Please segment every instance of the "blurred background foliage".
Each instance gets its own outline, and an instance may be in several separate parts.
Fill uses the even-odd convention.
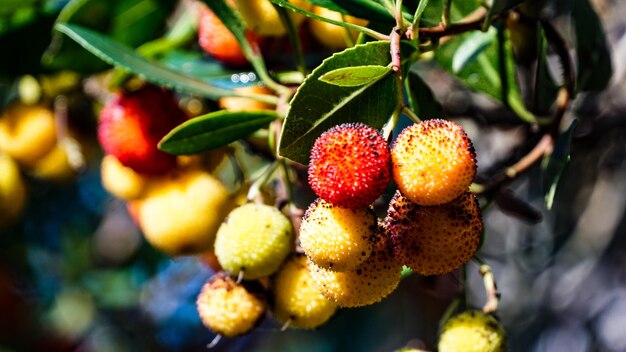
[[[164,35],[176,12],[176,2],[167,0],[1,0],[0,9],[0,107],[25,94],[24,74],[36,78],[43,102],[57,106],[60,96],[67,105],[68,126],[81,145],[86,161],[77,177],[65,182],[47,182],[27,174],[28,202],[21,220],[0,228],[0,351],[200,351],[214,336],[202,326],[194,304],[202,284],[214,273],[199,257],[168,258],[145,243],[122,202],[109,196],[101,187],[99,165],[102,155],[95,141],[96,117],[104,87],[96,74],[110,67],[71,40],[52,30],[55,21],[79,23],[134,48]],[[569,53],[577,61],[577,94],[564,120],[573,126],[557,146],[556,173],[565,168],[552,202],[545,202],[553,183],[539,165],[520,177],[483,213],[488,234],[480,254],[493,268],[502,298],[498,314],[508,334],[510,351],[626,351],[626,157],[626,4],[621,0],[527,1],[523,5],[553,22],[573,50]],[[498,43],[513,44],[518,34],[543,41],[539,28],[521,25],[520,33],[475,32],[461,36],[443,45],[432,61],[421,61],[411,69],[420,79],[413,90],[433,99],[419,105],[423,112],[460,118],[474,142],[479,160],[479,174],[487,175],[525,154],[524,141],[529,134],[508,97],[501,97],[502,76],[491,81],[480,78],[498,65]],[[246,337],[222,341],[215,351],[391,351],[406,345],[432,349],[437,339],[438,321],[459,291],[460,272],[437,277],[411,276],[384,302],[370,307],[340,311],[332,321],[315,331],[284,330],[270,319]],[[182,72],[230,88],[256,80],[256,76],[225,67],[200,52],[191,39],[185,49],[165,50],[154,58]],[[531,82],[522,52],[517,51],[511,89],[522,88],[517,97],[534,114],[541,115],[548,111],[561,78],[553,51],[537,43],[533,47],[544,51],[545,67],[537,79],[545,80],[545,91],[528,96],[523,89]],[[486,299],[477,267],[469,263],[469,304],[479,308]],[[431,0],[422,22],[434,26],[439,20],[443,1]],[[469,0],[454,0],[453,21],[472,11],[477,3]],[[182,101],[201,102],[207,110],[215,107],[214,102],[181,94]],[[315,50],[306,59],[313,67],[329,53]],[[282,68],[281,54],[267,60]],[[494,2],[501,6],[514,6],[522,1]]]

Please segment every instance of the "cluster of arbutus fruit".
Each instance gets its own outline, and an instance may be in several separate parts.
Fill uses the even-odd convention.
[[[400,282],[403,265],[422,275],[446,274],[466,263],[477,252],[483,228],[477,197],[467,191],[476,173],[475,152],[467,135],[457,123],[440,119],[428,120],[406,128],[391,147],[379,131],[360,123],[335,126],[321,135],[312,147],[309,169],[309,184],[318,197],[306,211],[299,229],[295,229],[290,218],[275,206],[238,200],[215,175],[202,157],[177,157],[158,150],[158,142],[172,129],[186,120],[187,116],[178,106],[172,94],[161,88],[146,85],[136,90],[119,94],[101,110],[98,135],[106,155],[101,164],[103,186],[113,194],[129,201],[129,210],[150,244],[171,255],[205,254],[218,272],[206,283],[196,301],[202,322],[219,336],[232,337],[248,333],[264,318],[268,309],[284,327],[313,329],[327,322],[339,307],[357,307],[376,303],[393,292]],[[459,346],[475,346],[466,351],[498,351],[503,349],[503,331],[492,317],[470,311],[448,320],[439,347],[441,351],[458,351]],[[200,8],[199,42],[202,48],[216,58],[234,66],[245,64],[245,58],[233,36],[207,7]],[[250,8],[267,2],[234,1],[253,32],[248,36],[253,44],[257,35],[282,35],[273,31],[282,27],[277,16],[273,22],[254,16],[273,12]],[[386,217],[378,220],[372,206],[393,180],[398,189],[389,204]],[[226,98],[219,105],[230,110],[246,109],[241,105],[252,104],[251,109],[269,108],[240,98]],[[265,89],[254,85],[253,90]]]

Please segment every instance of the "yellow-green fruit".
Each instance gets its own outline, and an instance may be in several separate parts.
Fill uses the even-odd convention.
[[[400,281],[402,266],[395,258],[389,242],[388,235],[381,231],[379,240],[374,251],[366,261],[353,270],[342,272],[338,272],[318,267],[313,262],[309,262],[309,268],[315,284],[322,294],[342,307],[356,307],[369,305],[377,302],[386,297],[396,289]]]
[[[254,328],[262,318],[267,308],[266,303],[261,294],[262,290],[258,283],[248,282],[237,284],[225,273],[219,273],[212,277],[204,286],[197,299],[197,308],[203,324],[214,332],[226,337],[233,337],[245,334]]]
[[[110,193],[117,197],[127,200],[131,200],[139,198],[143,193],[148,181],[147,177],[137,173],[132,169],[121,164],[115,156],[111,155],[107,155],[102,159],[101,166],[101,179],[103,187]]]
[[[0,152],[4,152],[20,163],[27,166],[33,166],[37,160],[49,152],[54,146],[56,142],[56,132],[53,112],[49,109],[41,106],[29,106],[21,104],[15,104],[8,108],[0,118]]]
[[[73,179],[76,174],[74,168],[70,165],[68,156],[66,150],[64,149],[57,143],[47,154],[37,160],[34,166],[28,171],[34,176],[41,179],[53,181],[65,181]]]
[[[256,34],[263,36],[280,36],[286,34],[286,30],[280,19],[280,17],[270,0],[235,0],[236,6],[249,28]],[[309,10],[311,5],[304,0],[291,0],[290,3],[295,6],[304,10]],[[289,11],[294,25],[298,26],[305,18],[301,15]]]
[[[505,336],[504,331],[498,322],[491,315],[486,315],[479,311],[467,311],[451,318],[444,326],[440,338],[438,346],[439,352],[503,352],[506,348]]]
[[[476,155],[472,144],[462,127],[451,121],[439,119],[431,119],[408,127],[397,137],[392,148],[392,168],[393,178],[402,194],[416,203],[422,205],[438,205],[450,202],[467,191],[476,173]]]
[[[325,46],[330,49],[337,50],[345,49],[347,47],[346,38],[349,32],[353,42],[357,37],[359,32],[351,29],[347,31],[344,27],[317,20],[311,20],[309,24],[311,32],[316,39]],[[314,7],[312,12],[319,16],[337,21],[350,23],[362,26],[366,26],[369,21],[346,15],[344,16],[340,13],[321,7]]]
[[[371,254],[376,234],[376,216],[372,209],[368,208],[351,209],[338,207],[319,198],[309,206],[302,220],[300,231],[300,243],[306,255],[317,265],[323,268],[338,271],[346,271],[354,269],[366,260]]]
[[[274,314],[277,319],[284,323],[289,322],[290,327],[306,329],[313,329],[323,324],[330,319],[335,312],[337,305],[322,295],[314,283],[307,266],[307,258],[304,256],[296,256],[287,261],[276,276],[274,284]]]
[[[138,220],[147,241],[155,247],[171,255],[187,255],[200,253],[212,248],[215,239],[215,235],[221,223],[231,209],[231,200],[227,190],[220,180],[208,173],[200,170],[189,170],[184,172],[172,173],[152,182],[147,190],[143,199],[138,202]]]
[[[275,207],[262,204],[248,203],[233,210],[220,227],[215,242],[215,253],[221,266],[227,271],[236,276],[242,271],[244,279],[255,279],[271,275],[278,270],[293,246],[294,236],[291,223],[287,217]]]
[[[25,203],[26,195],[26,190],[25,185],[21,177],[18,165],[7,155],[3,153],[0,153],[0,227],[13,220],[20,215]]]
[[[436,275],[448,273],[469,261],[477,251],[483,228],[479,205],[475,196],[469,192],[449,203],[437,206],[421,206],[404,197],[400,192],[396,192],[390,203],[387,216],[383,222],[391,235],[394,252],[400,262],[408,266],[414,271],[423,275]]]

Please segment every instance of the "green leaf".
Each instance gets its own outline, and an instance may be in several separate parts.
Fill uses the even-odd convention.
[[[452,59],[452,71],[457,74],[460,71],[469,63],[475,60],[487,47],[493,43],[496,38],[497,30],[493,27],[492,27],[486,32],[475,31],[469,34],[467,38],[456,50]]]
[[[334,55],[327,59],[311,73],[300,87],[291,102],[289,112],[284,122],[278,149],[281,155],[303,164],[308,164],[311,148],[316,138],[322,133],[331,127],[342,123],[353,122],[362,122],[376,128],[381,128],[388,119],[395,108],[397,100],[395,78],[392,74],[377,81],[358,87],[341,87],[327,84],[318,80],[320,76],[335,69],[357,65],[374,65],[387,66],[390,62],[390,49],[389,42],[383,41],[378,41],[356,46]]]
[[[407,87],[409,104],[412,110],[422,119],[442,118],[443,114],[443,109],[441,105],[434,95],[432,91],[415,69],[411,70],[405,83]]]
[[[547,209],[551,209],[553,205],[554,200],[558,186],[564,171],[570,160],[570,156],[571,140],[575,129],[577,125],[577,120],[574,120],[567,130],[558,136],[554,144],[553,152],[550,155],[545,157],[542,163],[542,177],[544,198]]]
[[[575,0],[572,14],[575,26],[576,40],[577,68],[577,90],[582,91],[599,91],[605,88],[610,80],[612,75],[611,58],[604,33],[601,21],[591,5],[587,0]]]
[[[419,2],[414,15],[413,22],[414,26],[418,26],[422,15],[424,12],[429,2],[429,0],[418,0]]]
[[[319,77],[319,80],[326,83],[342,87],[356,87],[373,83],[383,78],[391,71],[391,67],[378,65],[365,65],[361,66],[357,66],[340,68],[326,73]]]
[[[151,82],[195,94],[215,99],[225,96],[234,96],[233,92],[228,90],[216,87],[196,78],[184,75],[177,72],[156,62],[147,60],[139,55],[132,49],[123,45],[113,41],[98,33],[77,25],[69,24],[57,24],[55,28],[68,36],[89,51],[104,61],[110,64],[122,67],[133,72]]]
[[[160,142],[158,148],[171,154],[182,155],[195,154],[211,150],[225,145],[247,136],[259,129],[265,126],[278,117],[277,113],[271,110],[234,112],[226,110],[220,110],[188,120],[171,131]]]

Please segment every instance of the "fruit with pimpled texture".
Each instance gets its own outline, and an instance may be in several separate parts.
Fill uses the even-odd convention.
[[[215,253],[221,266],[227,271],[236,277],[242,271],[244,279],[255,279],[268,276],[276,272],[291,250],[293,245],[294,237],[293,229],[290,221],[281,211],[272,206],[262,204],[248,203],[233,210],[220,227],[215,240]]]
[[[16,219],[21,213],[24,207],[26,198],[26,187],[20,173],[19,168],[15,161],[6,154],[0,152],[0,228]]]
[[[338,272],[318,267],[313,262],[309,262],[309,267],[313,281],[322,294],[342,307],[356,307],[369,305],[378,302],[393,292],[397,287],[401,278],[402,265],[398,262],[394,256],[387,233],[379,226],[378,239],[374,250],[367,260],[356,268],[350,271]]]
[[[274,306],[273,311],[276,318],[283,323],[289,322],[289,326],[294,328],[309,329],[317,328],[328,321],[336,311],[337,305],[322,295],[315,284],[307,267],[307,258],[304,256],[295,256],[286,262],[277,274],[274,280]]]
[[[223,272],[215,275],[204,285],[197,299],[197,308],[203,324],[212,331],[226,337],[235,337],[248,333],[261,321],[267,309],[267,305],[262,294],[263,290],[257,282],[243,282],[239,285]]]
[[[372,251],[376,234],[376,216],[371,208],[352,209],[338,207],[319,198],[309,206],[303,218],[300,229],[300,244],[306,255],[317,265],[324,268],[337,271],[346,271],[354,269],[362,263],[369,257]]]
[[[173,96],[170,92],[158,87],[150,85],[146,85],[135,91],[119,94],[111,101],[106,104],[101,111],[98,129],[98,138],[105,152],[114,156],[124,165],[139,173],[154,175],[164,173],[176,167],[176,156],[158,150],[157,146],[162,137],[187,119],[186,115],[179,107]]]
[[[281,36],[286,34],[286,30],[281,20],[279,15],[270,0],[235,0],[236,6],[247,25],[253,32],[261,36]],[[310,9],[310,4],[304,0],[291,0],[290,3],[295,6],[304,10]],[[291,11],[288,11],[293,22],[296,27],[304,20],[304,16]]]
[[[17,103],[7,108],[0,118],[0,151],[7,154],[20,164],[26,166],[33,166],[36,161],[48,153],[54,146],[56,142],[56,130],[53,111],[45,107],[37,105],[31,106]]]
[[[212,175],[202,170],[193,169],[182,171],[172,172],[151,182],[147,188],[143,198],[135,201],[137,205],[138,221],[147,241],[155,247],[170,255],[188,255],[201,253],[212,248],[217,230],[231,208],[232,201],[224,184]]]
[[[249,98],[237,97],[225,97],[219,99],[218,103],[220,108],[229,110],[230,111],[243,111],[266,110],[274,110],[274,105]],[[254,85],[250,86],[235,88],[234,91],[243,94],[258,94],[273,95],[273,92],[264,86]]]
[[[402,194],[418,204],[423,205],[440,205],[451,201],[466,192],[476,174],[476,156],[472,143],[461,126],[451,121],[439,119],[433,119],[409,126],[398,136],[391,149],[393,178]]]
[[[461,313],[449,319],[444,326],[441,333],[437,349],[441,352],[456,352],[460,351],[469,352],[504,352],[506,349],[506,343],[504,330],[494,317],[474,310]]]
[[[101,165],[101,178],[104,189],[115,196],[125,200],[131,200],[139,198],[143,193],[148,182],[149,178],[144,175],[136,173],[134,170],[121,164],[118,159],[111,155],[105,155],[102,160]]]
[[[364,208],[373,203],[385,190],[391,179],[391,158],[388,144],[380,133],[375,129],[361,123],[347,123],[329,129],[317,138],[312,149],[308,172],[309,183],[316,194],[321,198],[334,205],[349,208]]]
[[[426,275],[436,275],[448,273],[469,261],[477,251],[483,229],[483,225],[480,210],[476,196],[468,192],[451,202],[437,206],[422,206],[414,203],[397,191],[390,203],[384,223],[391,236],[394,252],[400,262],[419,274]]]
[[[346,31],[346,28],[326,22],[317,20],[311,20],[308,24],[313,35],[316,39],[318,41],[326,47],[333,50],[341,50],[347,48],[346,37],[348,33],[354,42],[357,38],[359,32],[352,29]],[[341,13],[327,9],[322,7],[314,6],[312,12],[317,15],[326,18],[341,22],[346,21],[344,22],[362,26],[366,26],[369,21],[362,19],[347,15],[343,16]]]
[[[235,67],[246,66],[248,62],[236,38],[213,12],[213,11],[204,4],[198,2],[198,6],[200,17],[198,27],[198,43],[208,54],[227,65]],[[251,32],[247,32],[247,39],[254,45],[258,45],[256,36]]]

